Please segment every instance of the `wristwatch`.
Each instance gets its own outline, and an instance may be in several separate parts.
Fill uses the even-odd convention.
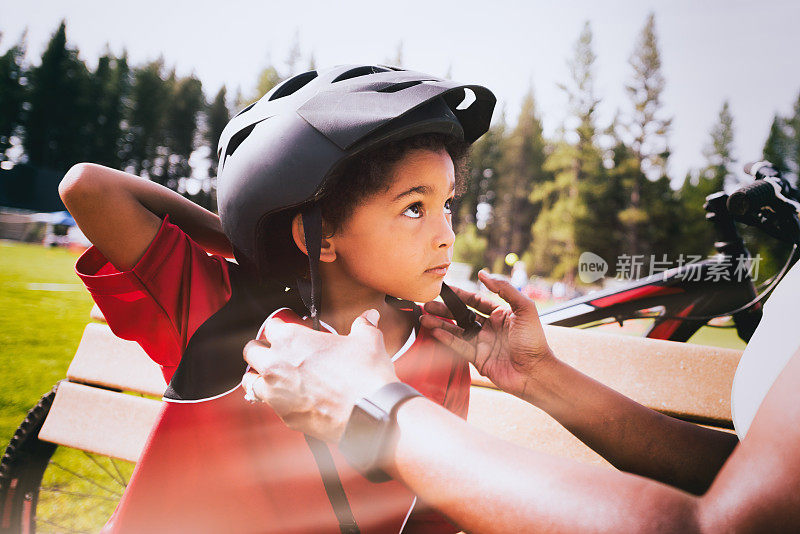
[[[391,479],[381,468],[391,448],[396,432],[396,412],[400,405],[414,397],[421,396],[419,392],[409,385],[399,382],[395,382],[386,385],[371,394],[360,399],[353,408],[343,435],[339,443],[339,450],[353,467],[372,482],[384,482]]]

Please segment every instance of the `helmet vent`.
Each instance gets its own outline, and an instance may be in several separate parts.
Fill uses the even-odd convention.
[[[456,110],[464,110],[469,108],[476,100],[476,96],[473,90],[467,87],[464,87],[464,99],[456,108]]]
[[[386,87],[382,89],[378,90],[378,92],[387,93],[392,93],[396,92],[418,85],[419,85],[423,82],[419,80],[414,80],[395,84],[391,86]]]
[[[257,101],[248,105],[237,113],[234,117],[234,118],[239,116],[251,109],[257,102]]]
[[[309,71],[293,77],[276,87],[268,99],[269,102],[293,94],[312,80],[317,77],[317,71]]]
[[[346,71],[335,78],[331,83],[335,83],[341,81],[367,75],[374,74],[381,72],[389,72],[391,69],[375,66],[360,66]]]
[[[228,143],[226,150],[225,157],[230,156],[238,147],[250,134],[253,130],[257,124],[253,124],[245,128],[238,132],[232,137]]]

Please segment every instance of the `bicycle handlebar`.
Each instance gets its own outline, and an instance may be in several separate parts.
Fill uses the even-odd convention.
[[[770,162],[766,161],[757,161],[745,164],[743,169],[745,173],[757,179],[772,177],[780,177],[780,172],[774,168]]]
[[[771,183],[760,180],[744,186],[730,195],[727,202],[728,210],[735,216],[743,216],[750,212],[755,212],[766,206],[768,206],[776,200],[775,192]]]
[[[795,188],[767,161],[761,161],[746,164],[744,170],[755,178],[755,182],[745,185],[731,195],[727,200],[727,210],[737,221],[757,227],[776,238],[795,244],[800,244],[800,192]]]

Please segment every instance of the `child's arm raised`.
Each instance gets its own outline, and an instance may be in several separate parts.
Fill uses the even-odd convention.
[[[156,235],[165,215],[208,252],[228,256],[232,256],[230,244],[222,231],[219,217],[176,193],[151,181],[120,171],[91,163],[80,163],[70,169],[59,184],[59,193],[65,205],[87,237],[118,270],[130,270],[141,258]]]

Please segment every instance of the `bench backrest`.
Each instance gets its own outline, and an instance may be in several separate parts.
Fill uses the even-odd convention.
[[[730,429],[730,394],[733,377],[741,351],[549,326],[545,330],[550,345],[557,356],[586,374],[651,408],[683,419]],[[136,462],[161,406],[161,401],[132,394],[160,397],[166,386],[159,368],[136,343],[118,339],[105,324],[93,323],[88,325],[67,374],[69,382],[62,382],[40,437],[45,440]],[[603,460],[541,411],[497,389],[473,369],[473,384],[468,421],[479,428],[520,445],[593,463],[604,464]]]
[[[151,429],[158,417],[162,401],[140,395],[161,397],[166,387],[160,368],[146,354],[137,343],[117,338],[106,324],[90,323],[85,329],[79,346],[67,372],[67,381],[61,381],[49,413],[39,435],[40,439],[75,448],[134,462],[138,459]]]
[[[733,378],[742,351],[735,350],[550,326],[545,326],[545,334],[552,349],[558,357],[589,376],[653,409],[685,420],[703,423],[725,430],[731,428],[730,396]],[[473,369],[473,380],[468,421],[485,431],[521,446],[598,465],[611,466],[607,462],[572,435],[544,412],[517,398],[499,391]]]

